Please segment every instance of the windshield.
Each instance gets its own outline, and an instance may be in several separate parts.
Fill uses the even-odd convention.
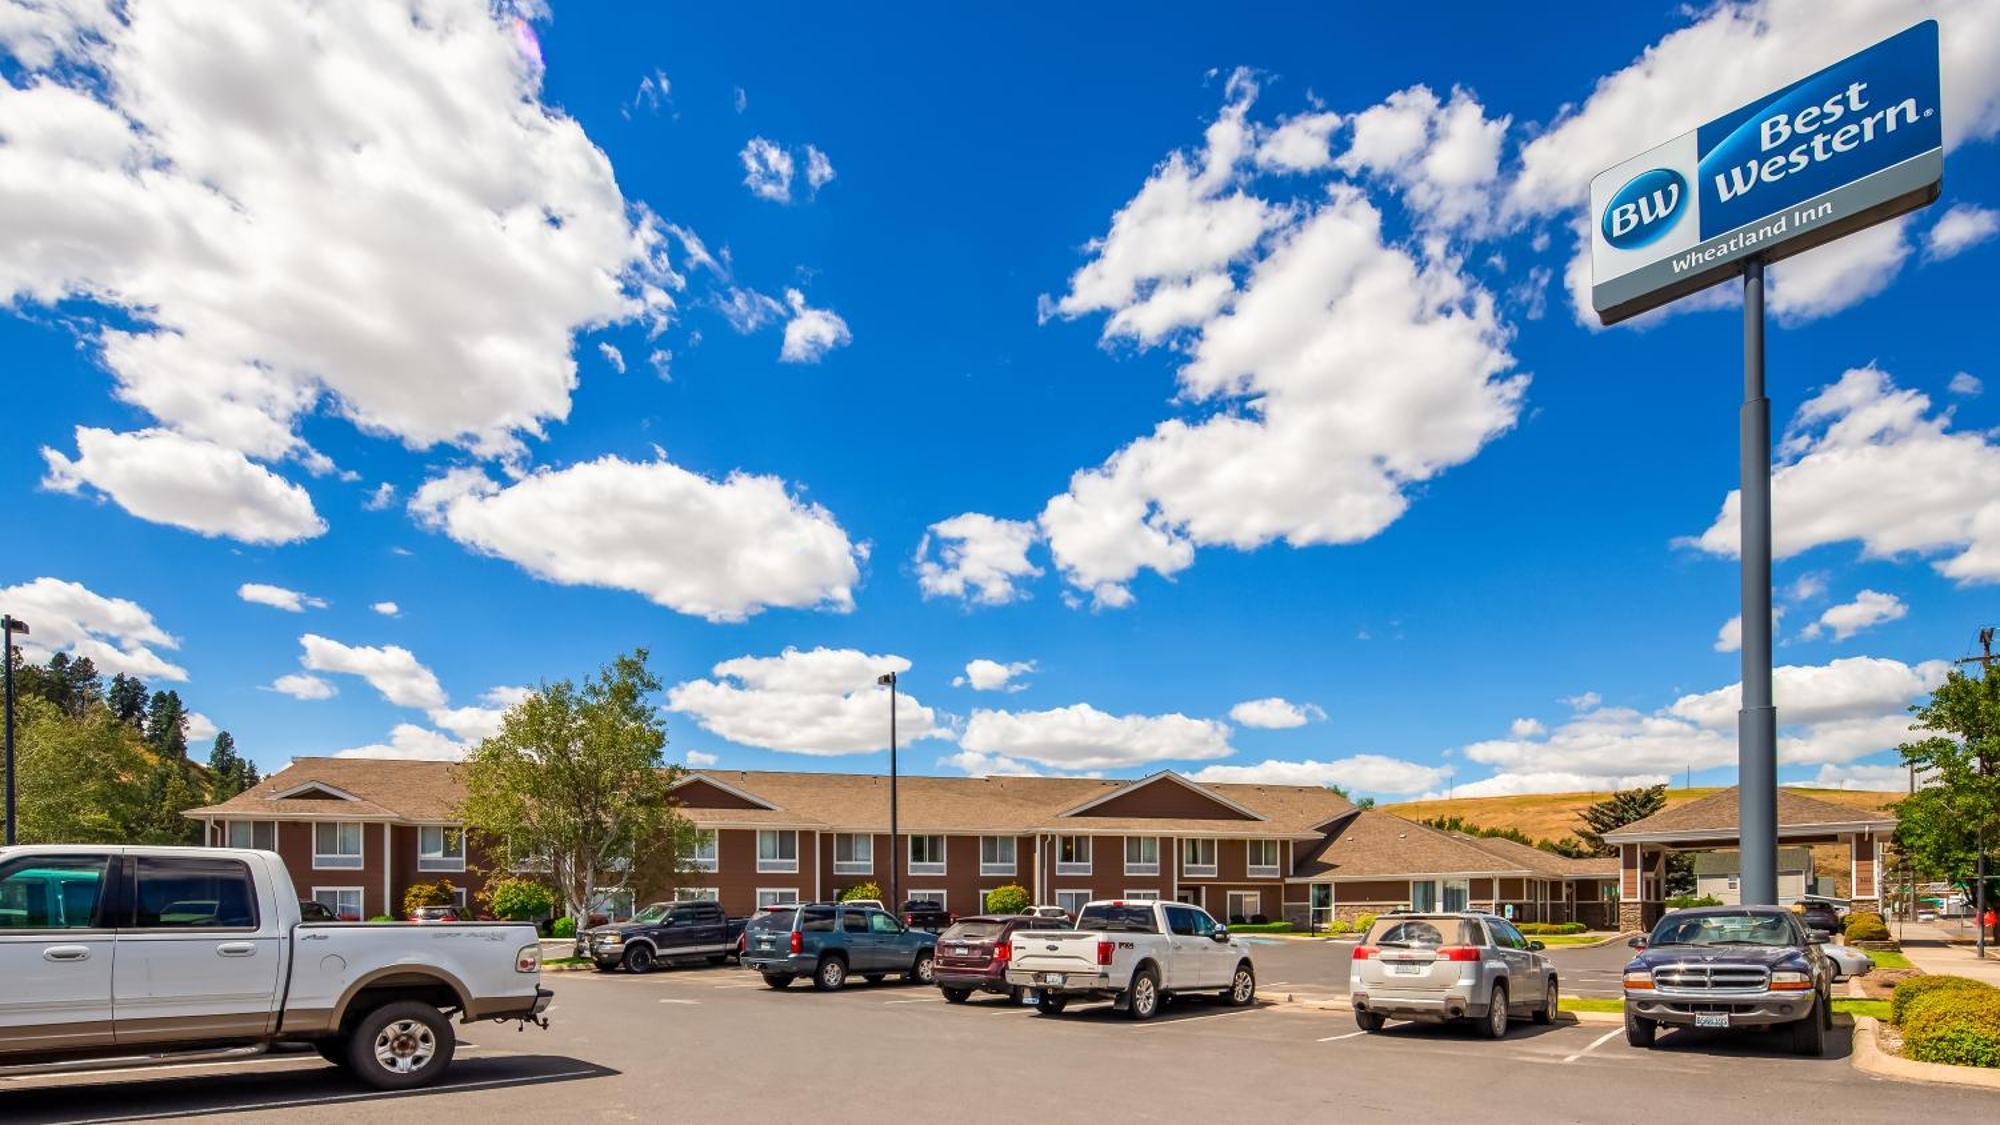
[[[654,923],[662,919],[670,909],[670,905],[666,903],[655,903],[648,905],[634,915],[632,921],[640,923]]]
[[[1363,943],[1375,947],[1433,949],[1448,945],[1478,946],[1484,944],[1475,923],[1457,918],[1412,918],[1391,916],[1377,919]]]
[[[944,931],[939,940],[943,942],[984,942],[996,940],[1004,927],[1002,923],[990,921],[959,922]]]
[[[795,911],[789,910],[775,910],[757,915],[746,923],[746,931],[778,931],[789,932],[793,926]]]
[[[1649,946],[1713,946],[1742,945],[1766,947],[1786,947],[1795,944],[1796,936],[1787,916],[1778,913],[1742,911],[1697,914],[1678,917],[1670,916],[1660,920],[1649,940]]]
[[[1077,929],[1115,932],[1150,933],[1157,932],[1152,907],[1144,905],[1099,904],[1085,907],[1077,923]]]

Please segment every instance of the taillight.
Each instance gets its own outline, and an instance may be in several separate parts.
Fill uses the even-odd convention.
[[[740,956],[746,952],[747,948],[747,932],[739,935],[737,946],[737,951]]]
[[[795,955],[803,952],[803,947],[802,934],[797,931],[793,931],[790,935],[790,952]]]
[[[1443,947],[1437,950],[1437,959],[1442,961],[1459,962],[1477,962],[1481,960],[1481,950],[1476,947]]]
[[[1113,953],[1116,945],[1109,941],[1099,941],[1096,946],[1096,961],[1099,966],[1108,966],[1112,964]]]
[[[521,946],[517,951],[516,972],[521,973],[538,973],[541,965],[541,954],[539,944]]]
[[[993,960],[998,963],[1006,963],[1011,961],[1011,943],[1002,942],[996,945],[993,952]]]
[[[1357,961],[1362,960],[1366,960],[1376,956],[1379,951],[1375,948],[1362,945],[1357,945],[1353,951],[1352,959]]]

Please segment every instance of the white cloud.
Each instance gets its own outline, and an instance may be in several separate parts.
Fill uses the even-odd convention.
[[[674,354],[668,349],[653,349],[648,356],[648,364],[662,381],[671,381],[671,362]]]
[[[964,752],[1069,771],[1111,769],[1168,761],[1222,758],[1232,753],[1228,727],[1219,721],[1192,718],[1179,714],[1114,716],[1084,703],[1042,711],[1012,712],[992,710],[974,710],[959,741]]]
[[[1724,653],[1741,651],[1742,645],[1742,618],[1740,614],[1733,616],[1720,627],[1712,647],[1714,651]],[[1783,606],[1773,606],[1772,623],[1774,635],[1786,611]]]
[[[1193,781],[1222,783],[1237,782],[1303,786],[1337,785],[1348,792],[1398,795],[1418,793],[1443,783],[1449,771],[1381,755],[1360,754],[1329,761],[1292,761],[1268,760],[1252,765],[1210,765],[1189,775]]]
[[[806,148],[806,179],[811,190],[815,195],[819,189],[836,177],[836,173],[828,157],[814,145],[808,144]]]
[[[1909,776],[1908,768],[1900,764],[1882,765],[1838,765],[1826,764],[1821,766],[1813,778],[1805,782],[1787,783],[1814,788],[1851,790],[1908,792]]]
[[[1262,729],[1287,729],[1303,726],[1313,720],[1325,718],[1325,711],[1313,704],[1296,704],[1280,697],[1268,697],[1237,703],[1229,712],[1230,718],[1241,726]]]
[[[714,665],[711,679],[697,679],[675,685],[668,693],[668,709],[691,717],[704,731],[743,745],[820,757],[888,749],[889,692],[877,686],[877,677],[886,672],[906,673],[911,663],[901,656],[868,654],[859,650],[816,648],[807,652],[788,647],[776,657],[740,657]],[[932,712],[907,691],[897,691],[896,730],[901,743],[951,736]]]
[[[1871,227],[1772,266],[1767,287],[1767,308],[1784,324],[1796,324],[1826,316],[1861,302],[1887,288],[1910,255],[1911,246],[1906,236],[1908,217]]]
[[[476,743],[499,733],[506,708],[498,707],[436,708],[428,711],[427,716],[434,725],[450,732],[465,743]]]
[[[398,646],[352,646],[314,634],[304,634],[300,639],[303,651],[301,664],[308,670],[361,676],[390,702],[403,707],[428,710],[444,707],[446,696],[435,674],[408,650]]]
[[[1000,777],[1045,776],[1047,772],[1029,763],[1006,757],[965,751],[939,757],[939,765],[961,770],[969,776],[981,777],[996,776]],[[1086,772],[1084,776],[1095,776],[1095,773]]]
[[[1822,571],[1813,571],[1802,574],[1787,588],[1786,595],[1795,602],[1803,602],[1816,600],[1826,595],[1829,585],[1829,575]]]
[[[1953,205],[1935,222],[1926,235],[1925,250],[1927,257],[1933,260],[1948,259],[2000,233],[2000,211],[1962,202]]]
[[[915,562],[920,587],[925,597],[955,597],[982,605],[1001,605],[1027,595],[1016,586],[1019,580],[1041,576],[1042,570],[1028,561],[1028,551],[1039,535],[1032,522],[997,519],[980,513],[965,513],[929,526],[917,550]],[[934,542],[937,556],[931,557]]]
[[[371,511],[385,510],[394,504],[398,494],[396,486],[388,482],[382,482],[370,493],[364,504],[365,509]]]
[[[307,608],[325,608],[328,603],[323,599],[278,586],[259,583],[243,583],[237,590],[238,597],[246,602],[268,606],[295,613],[301,613]]]
[[[775,299],[754,290],[731,287],[715,297],[716,308],[735,331],[741,334],[749,334],[784,316],[785,306]]]
[[[1263,169],[1284,172],[1309,172],[1323,170],[1333,163],[1330,142],[1331,133],[1342,123],[1341,115],[1331,112],[1315,112],[1296,116],[1286,120],[1259,143],[1255,155],[1256,164]]]
[[[1443,229],[1484,227],[1490,217],[1496,194],[1501,150],[1511,118],[1488,119],[1478,101],[1467,91],[1455,89],[1448,101],[1442,101],[1426,86],[1418,85],[1392,94],[1383,102],[1352,117],[1351,142],[1335,163],[1346,173],[1379,175],[1398,188],[1405,202],[1428,225]]]
[[[1546,727],[1540,720],[1530,717],[1521,717],[1513,720],[1510,726],[1510,734],[1516,738],[1527,738],[1541,735],[1546,733]]]
[[[747,108],[747,94],[742,86],[734,87],[733,101],[735,112],[741,115]]]
[[[400,616],[400,607],[395,601],[381,601],[370,605],[372,611],[380,615],[393,618]]]
[[[535,689],[524,686],[505,685],[492,688],[482,694],[481,699],[490,706],[498,707],[504,710],[523,702],[535,693]]]
[[[605,360],[617,373],[622,374],[627,370],[626,363],[622,351],[614,345],[607,342],[599,342],[598,347],[599,353]]]
[[[439,732],[410,723],[399,723],[392,730],[388,742],[340,750],[333,756],[347,758],[379,758],[413,760],[435,760],[460,761],[470,747]]]
[[[42,484],[55,491],[77,493],[87,484],[138,518],[189,530],[208,537],[223,536],[254,544],[281,544],[315,537],[327,530],[304,489],[224,446],[159,429],[122,433],[80,425],[75,431],[78,454],[74,460],[48,446],[41,451],[49,470]]]
[[[785,325],[780,356],[781,362],[816,363],[834,348],[844,346],[851,342],[852,336],[844,320],[830,310],[809,308],[802,293],[796,289],[788,289],[785,296],[792,315]]]
[[[1953,376],[1948,387],[1950,393],[1963,397],[1976,397],[1983,391],[1983,384],[1981,380],[1968,372],[1960,371]]]
[[[964,674],[953,679],[952,686],[966,686],[977,691],[1002,690],[1015,693],[1028,687],[1017,678],[1036,672],[1035,661],[1004,663],[977,657],[965,666]]]
[[[1830,607],[1812,624],[1803,631],[1804,638],[1813,639],[1830,632],[1834,641],[1845,641],[1857,633],[1875,625],[1905,617],[1909,611],[1907,605],[1895,595],[1864,589],[1850,602]]]
[[[2000,582],[2000,444],[1986,432],[1951,429],[1950,412],[1932,412],[1930,398],[1917,391],[1898,388],[1885,372],[1870,367],[1853,369],[1802,405],[1786,431],[1772,479],[1774,556],[1784,558],[1824,544],[1860,539],[1864,558],[1892,558],[1907,553],[1932,554],[1937,571],[1964,584]],[[1690,543],[1709,553],[1734,557],[1738,549],[1739,493],[1731,491],[1711,527]]]
[[[1586,691],[1574,696],[1566,697],[1563,701],[1574,710],[1588,710],[1600,706],[1602,702],[1601,696],[1596,691]]]
[[[669,78],[661,71],[656,69],[652,74],[643,76],[624,112],[629,119],[631,110],[643,107],[656,114],[662,101],[670,98],[672,86]]]
[[[301,700],[324,700],[336,695],[337,691],[333,684],[322,678],[302,673],[282,675],[272,682],[270,690]]]
[[[30,626],[31,634],[15,637],[25,660],[44,662],[57,651],[91,659],[101,674],[129,674],[147,680],[187,681],[187,670],[164,659],[155,649],[177,650],[179,641],[159,627],[149,612],[133,601],[100,595],[80,584],[44,576],[0,590],[0,608]]]
[[[794,163],[791,155],[780,146],[758,135],[749,141],[739,155],[746,174],[743,182],[756,196],[779,203],[789,203],[791,198],[791,184],[794,173]]]
[[[799,500],[779,478],[737,472],[718,482],[662,460],[641,463],[610,456],[558,470],[543,469],[502,487],[478,470],[457,469],[424,485],[410,501],[410,510],[422,523],[479,552],[512,561],[537,576],[565,585],[590,585],[635,591],[668,608],[716,621],[739,621],[768,607],[851,609],[861,553],[825,508]]]
[[[698,769],[716,765],[720,760],[718,755],[697,750],[688,750],[684,756],[684,760],[687,766]]]
[[[514,15],[482,0],[427,0],[418,14],[397,3],[356,10],[293,0],[248,5],[134,4],[109,17],[84,5],[48,6],[29,29],[8,20],[0,39],[31,68],[0,83],[0,246],[0,300],[50,305],[79,298],[108,310],[88,322],[120,397],[186,437],[263,460],[309,455],[296,431],[301,417],[324,408],[417,448],[448,441],[482,452],[518,452],[521,437],[567,415],[577,376],[571,347],[576,331],[637,318],[664,328],[679,285],[658,220],[622,198],[610,162],[572,119],[542,104],[540,55]],[[281,524],[290,539],[315,525],[296,514]],[[182,464],[180,481],[200,486],[199,466]]]
[[[186,716],[185,737],[190,744],[211,742],[219,731],[217,724],[203,713],[190,711]]]

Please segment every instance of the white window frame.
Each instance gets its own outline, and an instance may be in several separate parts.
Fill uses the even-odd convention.
[[[675,887],[673,902],[719,902],[719,892],[717,888],[711,887]]]
[[[719,836],[717,832],[712,830],[697,830],[694,843],[688,857],[688,866],[690,871],[712,873],[719,870]]]
[[[1018,841],[1016,837],[1005,835],[998,836],[981,836],[980,841],[980,875],[985,876],[1010,876],[1017,874],[1018,858]],[[1004,862],[997,860],[989,861],[987,857],[989,841],[997,843],[1004,843],[1007,857]]]
[[[357,919],[366,920],[365,905],[365,888],[358,886],[315,886],[311,888],[310,901],[320,902],[322,894],[334,896],[335,901],[328,905],[338,920],[342,912],[338,904],[338,896],[352,893],[357,904],[354,915]]]
[[[313,849],[312,867],[316,870],[356,870],[365,866],[366,839],[366,826],[363,822],[343,821],[314,821],[312,845]],[[336,848],[340,845],[341,830],[350,826],[354,828],[357,851],[351,855],[344,852],[324,853],[320,851],[320,828],[324,826],[331,827],[335,832]]]
[[[940,909],[948,910],[948,896],[947,891],[940,889],[929,889],[923,890],[911,889],[905,892],[905,900],[910,901],[934,902]]]
[[[1279,874],[1281,848],[1279,841],[1274,839],[1266,840],[1253,839],[1246,841],[1246,874],[1252,878],[1276,878]],[[1268,847],[1272,858],[1272,863],[1264,864],[1255,862],[1257,849]]]
[[[947,836],[940,834],[914,834],[907,837],[906,847],[907,873],[912,876],[937,876],[946,874]],[[935,841],[937,846],[937,859],[919,862],[916,858],[918,841]]]
[[[454,886],[452,891],[453,899],[453,906],[460,911],[466,910],[468,906],[468,895],[467,888],[460,886]]]
[[[1122,896],[1125,900],[1141,902],[1155,902],[1160,901],[1160,892],[1156,889],[1148,889],[1144,890],[1126,890]]]
[[[1449,897],[1456,888],[1462,894],[1462,905],[1457,910],[1469,910],[1472,901],[1471,880],[1466,878],[1444,879],[1439,881],[1438,900],[1438,909],[1449,910]]]
[[[833,871],[835,875],[869,875],[873,873],[873,835],[868,833],[835,833],[833,841]],[[865,857],[860,859],[840,860],[842,840],[849,841],[851,854],[853,846],[858,844]]]
[[[756,888],[755,893],[755,901],[757,909],[763,909],[769,906],[780,906],[800,903],[800,898],[796,888]],[[766,896],[776,896],[768,901]]]
[[[1409,881],[1410,889],[1408,902],[1412,910],[1419,913],[1436,911],[1441,900],[1441,890],[1437,879],[1414,879]],[[1427,885],[1431,888],[1428,905],[1418,905],[1415,889],[1417,885]]]
[[[466,868],[466,836],[462,825],[418,825],[417,830],[418,871],[423,872],[464,872]],[[448,832],[456,831],[458,835],[458,854],[454,857],[445,852],[445,842]],[[436,832],[438,836],[438,850],[435,854],[429,851],[424,836],[430,832]]]
[[[1224,919],[1226,924],[1228,918],[1239,915],[1247,921],[1253,916],[1261,912],[1261,891],[1231,890],[1226,893]],[[1237,910],[1237,903],[1247,901],[1255,905],[1255,909]]]
[[[1216,838],[1191,837],[1181,840],[1182,875],[1188,877],[1216,877],[1218,873],[1218,861],[1219,843]],[[1199,855],[1202,845],[1206,845],[1208,862],[1204,863],[1190,862],[1190,853]]]
[[[1160,836],[1126,836],[1124,840],[1124,873],[1128,875],[1159,875],[1159,862]],[[1152,847],[1152,859],[1149,863],[1142,859],[1136,862],[1133,858],[1133,847],[1134,843],[1150,843]]]
[[[1094,897],[1089,890],[1056,890],[1055,895],[1055,903],[1074,918],[1080,915],[1081,909]]]
[[[249,848],[257,850],[275,850],[277,843],[277,822],[273,820],[229,820],[224,822],[223,846],[234,848]],[[255,843],[256,831],[259,826],[268,826],[270,830],[270,847],[259,849]],[[250,843],[240,844],[234,840],[234,829],[240,825],[249,829]]]
[[[1056,846],[1056,874],[1061,875],[1090,875],[1092,871],[1093,853],[1094,849],[1091,835],[1058,835]],[[1061,859],[1065,841],[1080,842],[1080,850],[1072,844],[1072,851],[1083,855],[1081,861],[1073,860],[1066,862]]]
[[[799,869],[798,860],[799,845],[797,830],[758,830],[756,872],[761,873],[797,873]],[[788,860],[781,855],[766,859],[763,845],[766,836],[780,842],[788,836],[791,841],[791,856]],[[776,850],[782,852],[782,846]]]

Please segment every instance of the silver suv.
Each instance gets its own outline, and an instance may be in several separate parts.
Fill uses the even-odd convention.
[[[1543,1025],[1554,1021],[1558,1002],[1558,975],[1539,942],[1527,940],[1513,925],[1500,917],[1473,913],[1386,914],[1378,918],[1353,953],[1350,994],[1358,1027],[1370,1033],[1381,1029],[1388,1018],[1436,1021],[1474,1020],[1484,1037],[1498,1039],[1506,1034],[1509,1017],[1526,1016]]]

